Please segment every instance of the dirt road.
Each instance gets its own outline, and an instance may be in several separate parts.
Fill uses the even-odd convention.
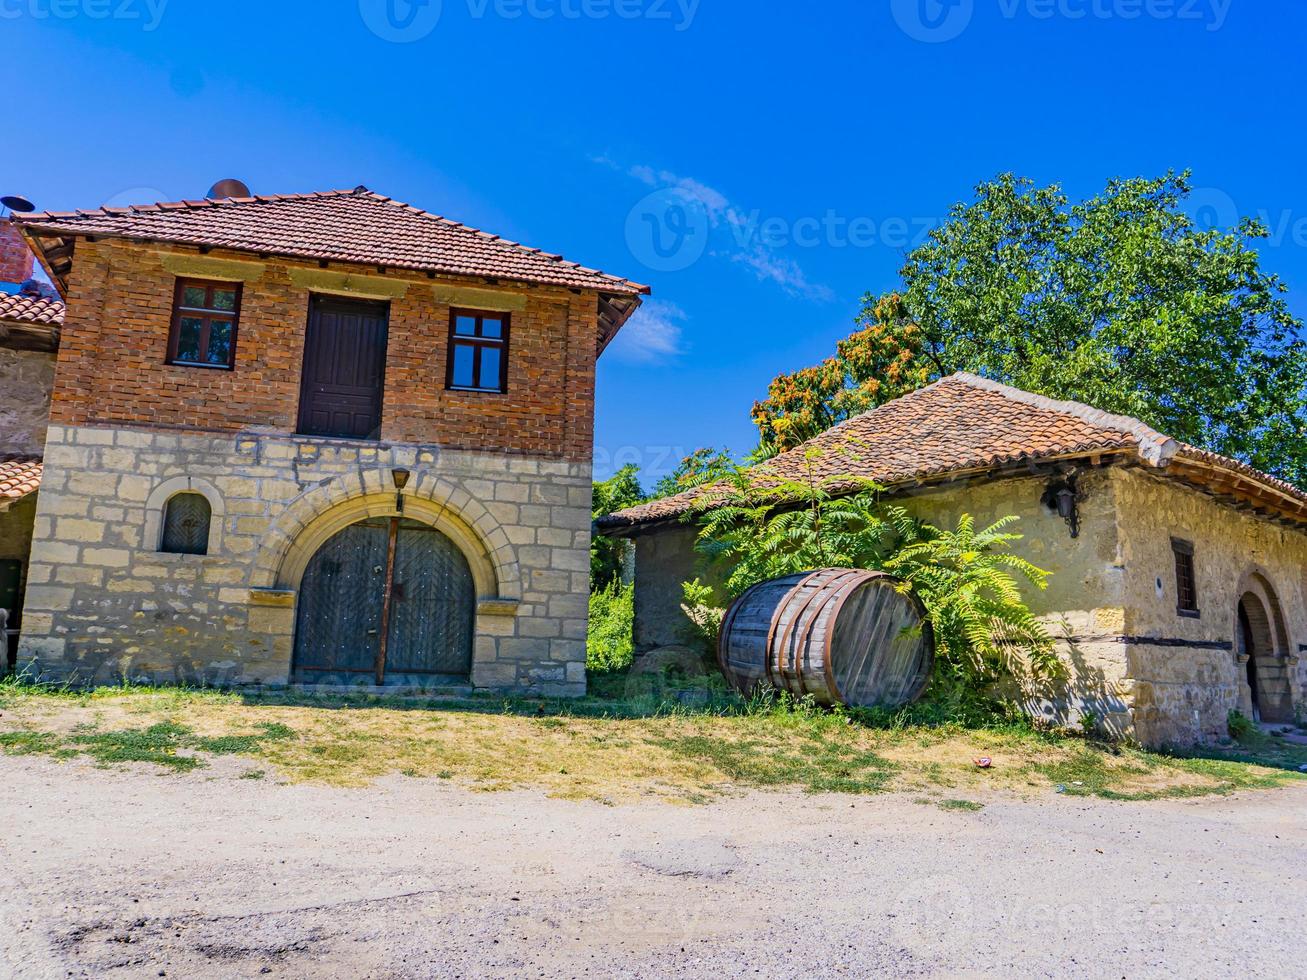
[[[897,975],[1228,976],[1303,975],[1307,920],[1307,787],[1184,802],[1118,804],[1055,797],[1031,803],[990,798],[981,811],[947,810],[900,796],[859,797],[752,794],[706,806],[608,806],[551,800],[534,793],[472,793],[438,780],[390,778],[362,791],[237,778],[244,761],[181,775],[103,770],[33,756],[0,758],[0,971],[18,977],[483,977],[487,976],[778,977]]]

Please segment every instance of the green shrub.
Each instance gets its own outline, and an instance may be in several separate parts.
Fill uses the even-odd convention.
[[[1231,709],[1227,715],[1227,725],[1230,736],[1237,740],[1243,740],[1252,734],[1257,726],[1238,709]]]
[[[682,630],[688,645],[709,658],[715,657],[719,630],[726,610],[717,603],[714,590],[697,578],[682,584],[683,600],[681,607],[688,621]]]
[[[587,670],[599,672],[623,671],[631,665],[633,654],[634,588],[632,584],[614,583],[606,588],[591,593],[589,600],[589,623],[587,639]]]

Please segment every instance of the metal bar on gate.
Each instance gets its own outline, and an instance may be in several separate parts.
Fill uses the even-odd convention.
[[[387,653],[389,626],[392,603],[396,548],[400,517],[392,517],[390,521],[387,550],[386,571],[380,626],[380,640],[377,657],[375,673],[376,685],[381,686],[384,682],[385,668]]]

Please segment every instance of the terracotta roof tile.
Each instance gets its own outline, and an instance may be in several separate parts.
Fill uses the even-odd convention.
[[[0,321],[29,324],[59,326],[63,323],[65,306],[60,300],[0,292]]]
[[[71,235],[94,235],[266,253],[285,257],[332,261],[520,281],[637,295],[649,292],[647,286],[589,268],[430,213],[360,187],[353,190],[164,203],[69,212],[46,212],[15,216],[17,223],[32,232]]]
[[[0,510],[39,489],[43,467],[41,457],[28,455],[0,454]]]
[[[850,475],[893,487],[965,472],[1017,465],[1035,460],[1126,451],[1152,466],[1165,467],[1175,455],[1212,462],[1240,472],[1306,505],[1307,494],[1233,460],[1192,449],[1157,432],[1136,419],[1109,414],[1079,403],[1051,399],[961,372],[849,420],[755,468],[759,474],[803,479],[809,464],[820,478]],[[614,531],[680,517],[706,490],[702,488],[630,508],[600,519],[599,528]]]

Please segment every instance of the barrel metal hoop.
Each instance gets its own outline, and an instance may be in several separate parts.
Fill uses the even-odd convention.
[[[796,661],[793,672],[797,683],[797,691],[792,689],[785,671],[784,660],[785,652],[791,645],[791,641],[798,628],[803,616],[816,600],[824,594],[829,572],[825,570],[819,570],[805,575],[790,591],[789,595],[802,589],[810,583],[816,583],[816,587],[811,590],[803,603],[795,612],[790,624],[786,629],[780,645],[775,648],[777,667],[781,674],[786,690],[801,696],[808,693],[803,677],[802,665]],[[773,633],[775,628],[775,624],[786,604],[782,602],[773,616]],[[771,650],[771,637],[769,636],[769,650]]]
[[[842,576],[844,580],[836,594],[834,607],[830,611],[827,628],[823,642],[823,670],[828,690],[833,698],[843,704],[845,697],[835,678],[832,663],[832,642],[840,614],[848,600],[863,585],[878,578],[887,577],[883,572],[867,570],[855,570]]]

